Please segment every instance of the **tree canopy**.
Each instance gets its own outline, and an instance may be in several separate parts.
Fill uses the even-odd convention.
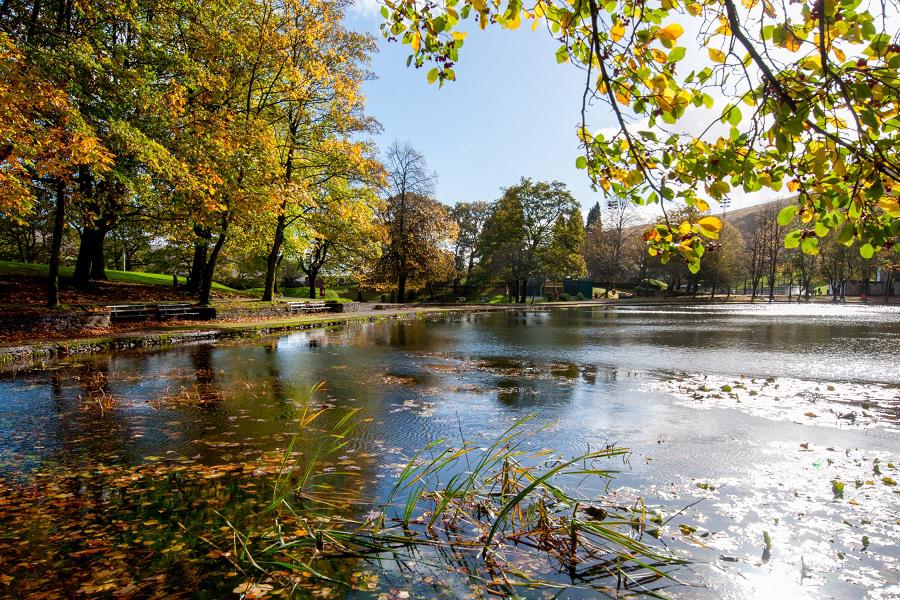
[[[385,0],[383,32],[389,39],[400,40],[411,48],[410,64],[434,66],[426,70],[429,83],[453,81],[470,19],[483,29],[491,25],[513,30],[529,20],[533,29],[543,26],[560,45],[556,53],[558,62],[572,61],[586,72],[578,138],[584,152],[576,164],[588,173],[597,188],[639,204],[659,203],[665,216],[668,204],[678,199],[705,212],[711,201],[727,201],[734,192],[797,192],[797,203],[782,214],[782,222],[795,224],[786,239],[813,255],[819,244],[806,241],[832,235],[867,258],[882,248],[896,248],[900,231],[900,67],[900,10],[894,0],[870,6],[855,0],[812,0],[807,3],[778,4],[769,0],[654,1],[634,0],[538,0],[529,4],[516,0],[450,0],[439,4],[400,0]],[[651,251],[664,259],[679,255],[696,273],[704,244],[716,239],[722,223],[708,215],[686,225],[665,218],[645,235]],[[618,128],[612,136],[590,129],[591,106],[598,102],[612,109]],[[682,38],[689,29],[704,49],[698,56]]]

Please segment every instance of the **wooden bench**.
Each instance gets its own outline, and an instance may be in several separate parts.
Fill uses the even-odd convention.
[[[308,302],[288,302],[286,303],[292,312],[320,312],[329,310],[324,301],[310,301]]]
[[[199,315],[197,308],[188,303],[169,303],[165,304],[159,304],[158,309],[157,316],[160,320],[166,318],[174,317],[176,318],[180,317],[185,318],[195,317]]]
[[[145,319],[155,315],[157,310],[155,305],[139,304],[127,304],[125,305],[111,305],[106,307],[110,310],[110,317],[111,321],[119,321],[133,319]]]

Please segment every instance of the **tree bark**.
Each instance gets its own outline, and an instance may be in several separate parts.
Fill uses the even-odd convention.
[[[49,261],[47,291],[47,305],[52,308],[59,305],[59,272],[62,237],[64,232],[65,216],[66,195],[65,182],[59,178],[56,183],[56,203],[53,233]]]
[[[76,285],[81,286],[86,286],[89,282],[91,270],[91,264],[94,253],[93,248],[97,234],[96,228],[84,226],[81,233],[79,248],[73,278]]]
[[[316,282],[318,275],[319,270],[316,266],[311,266],[308,271],[306,271],[308,277],[309,283],[309,299],[316,299]]]
[[[190,293],[195,294],[199,292],[207,257],[209,245],[209,231],[195,228],[195,232],[200,238],[194,245],[194,250],[191,267],[188,277],[185,289]]]
[[[281,249],[284,239],[284,234],[286,226],[286,217],[282,212],[277,219],[274,240],[267,257],[267,265],[264,290],[261,300],[270,302],[274,299],[275,283],[277,272],[277,268],[280,262],[281,253]]]
[[[226,239],[229,223],[228,215],[223,216],[222,229],[210,254],[204,266],[199,292],[199,304],[202,306],[209,306],[211,298],[211,288],[217,261],[219,255]]]
[[[397,302],[402,303],[405,301],[407,277],[405,272],[401,271],[398,276]]]
[[[105,272],[105,257],[104,248],[105,238],[108,231],[107,227],[101,227],[96,230],[96,235],[91,250],[92,255],[91,258],[90,279],[107,281],[108,278]]]

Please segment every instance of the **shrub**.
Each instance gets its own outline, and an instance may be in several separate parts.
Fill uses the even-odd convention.
[[[565,293],[561,293],[559,296],[559,300],[562,301],[567,301],[571,300],[571,296],[569,294]]]
[[[666,291],[668,287],[666,283],[660,280],[656,279],[643,279],[639,285],[653,289],[661,291]]]
[[[576,295],[577,300],[581,301],[585,299],[584,294],[580,292]]]
[[[635,286],[634,291],[635,295],[652,296],[659,292],[663,292],[667,290],[668,286],[665,282],[655,279],[643,279]]]

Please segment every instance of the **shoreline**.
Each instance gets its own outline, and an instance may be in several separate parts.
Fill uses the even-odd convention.
[[[75,337],[62,340],[36,339],[0,346],[0,373],[35,368],[48,361],[114,351],[140,349],[158,349],[184,344],[273,335],[309,329],[333,327],[355,322],[360,323],[375,322],[391,319],[407,319],[454,314],[512,311],[538,311],[572,307],[647,306],[662,306],[708,304],[748,304],[747,299],[731,297],[731,299],[687,298],[658,298],[609,300],[599,299],[580,301],[528,304],[509,304],[491,305],[483,304],[400,306],[396,308],[370,308],[359,312],[341,313],[322,313],[288,318],[278,317],[262,318],[245,321],[204,321],[166,326],[156,326],[96,336]],[[812,301],[807,304],[833,304],[829,302]],[[766,300],[758,304],[769,304]],[[779,305],[788,303],[776,301]]]
[[[532,305],[464,305],[460,306],[429,306],[371,310],[349,313],[321,313],[289,318],[274,318],[245,321],[201,322],[149,328],[105,335],[64,340],[32,340],[0,347],[0,372],[24,370],[37,367],[47,361],[114,351],[140,349],[158,349],[184,344],[272,335],[310,329],[334,327],[350,323],[369,323],[392,319],[404,320],[457,313],[471,313],[522,310],[529,310]],[[543,305],[533,305],[536,310]]]

